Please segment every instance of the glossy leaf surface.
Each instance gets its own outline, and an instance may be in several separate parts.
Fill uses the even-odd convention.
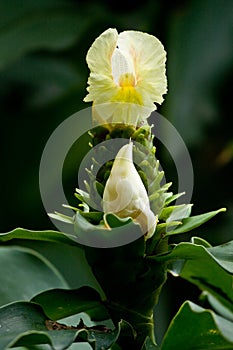
[[[180,243],[174,247],[171,251],[164,255],[152,257],[152,259],[159,261],[167,261],[169,264],[169,271],[175,276],[179,276],[198,286],[202,291],[207,291],[223,304],[227,308],[232,311],[233,309],[233,290],[232,286],[233,278],[231,271],[229,271],[229,265],[231,268],[232,258],[232,249],[224,250],[223,246],[212,248],[206,248],[203,246],[190,243]],[[231,247],[232,242],[228,242],[228,246]],[[218,258],[211,252],[218,254]],[[223,263],[221,257],[225,259]]]
[[[212,218],[219,213],[222,212],[226,211],[226,209],[225,208],[221,208],[221,209],[203,214],[198,215],[190,217],[184,218],[182,221],[182,225],[178,226],[176,229],[168,231],[166,235],[167,236],[179,234],[188,232],[200,226],[211,219]]]
[[[0,242],[5,242],[13,239],[32,240],[50,242],[56,243],[60,243],[72,245],[75,245],[74,241],[70,240],[67,235],[61,232],[57,231],[49,230],[39,231],[29,230],[21,228],[17,228],[7,233],[0,233]]]
[[[193,349],[198,350],[215,350],[224,349],[229,350],[233,348],[233,335],[232,331],[233,327],[233,323],[213,313],[212,311],[204,309],[189,301],[184,303],[180,310],[172,321],[162,343],[161,350],[182,349],[189,350]]]
[[[92,288],[86,286],[75,290],[55,289],[43,292],[35,296],[32,301],[37,303],[42,306],[45,313],[50,319],[57,320],[79,313],[84,312],[88,314],[92,319],[100,321],[105,320],[109,318],[109,316],[101,302],[100,295]]]
[[[67,288],[68,286],[64,279],[53,265],[46,259],[38,253],[30,249],[18,247],[9,247],[0,247],[0,274],[1,278],[0,291],[0,306],[17,300],[30,300],[34,295],[50,288]]]
[[[29,346],[37,344],[50,344],[54,350],[65,350],[74,342],[88,342],[96,350],[108,349],[116,340],[119,334],[119,329],[106,331],[101,331],[93,329],[85,329],[84,327],[80,327],[80,329],[68,329],[48,330],[46,323],[47,318],[39,305],[27,302],[16,302],[0,308],[0,348],[3,350],[13,346]]]

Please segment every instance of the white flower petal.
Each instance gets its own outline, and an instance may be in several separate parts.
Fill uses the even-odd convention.
[[[135,222],[139,223],[144,234],[147,234],[148,239],[154,232],[156,226],[157,218],[151,210],[148,195],[140,177],[133,163],[132,154],[132,141],[130,143],[122,147],[119,151],[115,159],[109,178],[106,183],[103,196],[103,209],[105,213],[114,213],[122,218],[131,217],[133,218]]]
[[[155,103],[163,103],[163,95],[167,90],[167,82],[165,72],[166,53],[162,45],[158,39],[153,36],[146,33],[135,31],[124,31],[118,35],[116,29],[108,29],[95,40],[88,52],[87,57],[87,62],[91,72],[88,81],[89,86],[87,89],[89,93],[83,100],[89,102],[93,101],[96,111],[95,115],[97,120],[112,122],[126,123],[135,125],[145,121],[156,107]],[[109,104],[108,109],[108,115],[105,115],[106,107],[102,108],[105,104]]]
[[[137,80],[138,91],[144,89],[149,93],[151,98],[153,102],[161,103],[163,100],[162,95],[167,92],[167,84],[165,63],[166,61],[166,53],[163,46],[159,40],[155,37],[149,34],[141,32],[135,31],[125,31],[120,33],[118,39],[118,45],[121,50],[132,56],[134,61]]]
[[[151,70],[155,67],[160,67],[164,65],[166,60],[166,53],[163,46],[159,40],[154,36],[144,32],[136,31],[130,30],[132,31],[125,31],[119,34],[117,44],[120,50],[127,53],[133,57],[135,64],[136,69],[140,70],[139,66],[142,66],[145,70],[147,69]]]
[[[111,57],[115,49],[117,44],[118,34],[116,29],[110,28],[102,33],[99,37],[97,37],[92,45],[88,51],[87,56],[87,60],[88,66],[90,70],[97,73],[100,72],[105,75],[111,75]]]

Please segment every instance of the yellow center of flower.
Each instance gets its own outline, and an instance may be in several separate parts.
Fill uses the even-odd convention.
[[[124,87],[134,87],[135,85],[135,78],[133,74],[131,73],[124,73],[126,74],[122,74],[119,79],[119,86]]]
[[[131,73],[125,73],[120,76],[119,81],[119,89],[116,95],[112,98],[112,102],[121,102],[132,103],[142,105],[143,103],[141,95],[139,94],[135,88],[135,78],[133,74]]]

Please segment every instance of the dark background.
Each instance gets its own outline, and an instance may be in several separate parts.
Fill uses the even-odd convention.
[[[87,106],[82,100],[86,94],[86,83],[89,73],[85,60],[86,52],[96,37],[109,27],[117,28],[118,32],[129,29],[140,30],[153,34],[161,40],[167,52],[168,93],[162,106],[157,111],[172,122],[186,143],[193,161],[194,172],[193,215],[227,206],[227,213],[221,214],[200,229],[196,230],[194,234],[205,238],[212,244],[221,244],[233,238],[232,228],[233,224],[233,166],[232,89],[232,55],[233,13],[231,0],[192,0],[168,1],[144,0],[139,3],[127,0],[123,1],[19,0],[0,1],[0,69],[1,163],[0,181],[1,191],[1,232],[5,232],[19,226],[31,229],[54,229],[44,210],[40,196],[38,175],[41,155],[47,140],[55,128],[70,115]],[[186,283],[171,277],[163,295],[168,295],[162,299],[164,320],[166,325],[170,313],[175,312],[184,298],[197,298],[198,292]],[[176,182],[176,173],[172,162],[163,147],[158,144],[158,156],[166,172],[166,179]],[[64,185],[71,196],[76,185],[76,175],[71,167],[68,167]],[[53,256],[53,249],[50,245],[46,254]],[[190,239],[186,235],[181,239]]]

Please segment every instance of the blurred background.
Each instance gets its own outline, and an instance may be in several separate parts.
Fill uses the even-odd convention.
[[[157,110],[174,125],[187,145],[193,162],[194,172],[193,215],[227,206],[227,213],[221,214],[194,233],[206,239],[212,244],[222,244],[233,238],[233,132],[231,95],[233,80],[232,60],[233,8],[231,0],[184,0],[174,1],[144,0],[138,3],[128,0],[111,1],[39,0],[9,0],[0,2],[0,83],[1,133],[1,208],[0,212],[1,224],[0,232],[5,232],[19,226],[30,229],[55,229],[44,210],[39,191],[39,171],[40,159],[47,140],[57,126],[70,115],[87,106],[82,101],[86,94],[86,83],[89,72],[85,60],[86,52],[96,37],[109,27],[115,27],[119,31],[130,29],[143,31],[153,34],[161,40],[167,52],[168,93],[162,106]],[[187,296],[195,301],[199,294],[194,287],[170,277],[160,305],[163,317],[163,326],[159,332],[160,338],[171,316]],[[176,182],[176,172],[171,159],[161,145],[157,145],[159,158],[166,173],[167,180]],[[77,175],[72,166],[68,166],[63,184],[72,197],[77,180]],[[38,248],[63,270],[59,257],[62,252],[49,245],[45,247],[38,244]],[[73,286],[85,282],[85,276],[80,267],[79,276],[67,271],[67,278]],[[82,265],[75,255],[69,254],[70,263]],[[183,240],[190,239],[184,235]]]

